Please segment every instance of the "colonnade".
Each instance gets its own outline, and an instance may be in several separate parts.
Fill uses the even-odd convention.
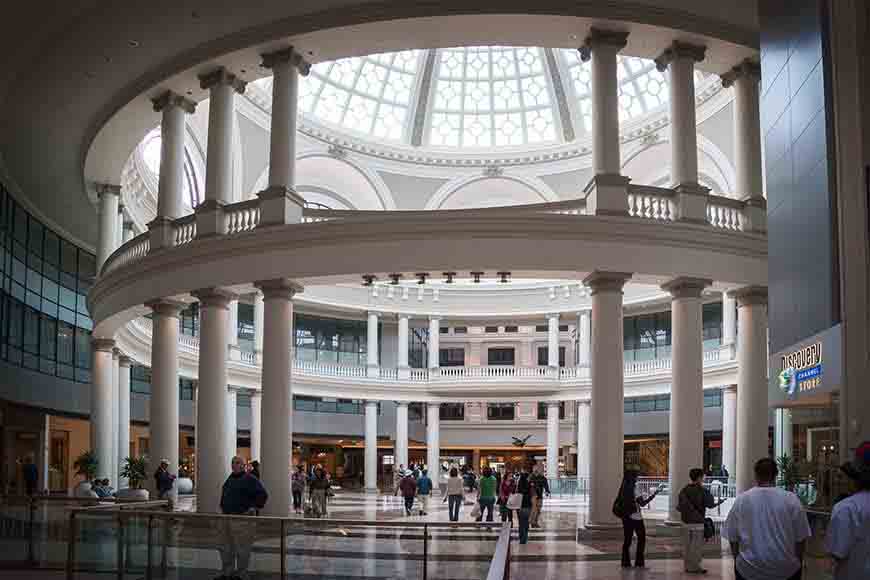
[[[632,274],[596,270],[583,281],[591,290],[591,311],[578,315],[581,344],[577,362],[591,367],[591,397],[578,405],[578,471],[590,477],[590,526],[614,524],[609,505],[623,472],[623,287]],[[258,401],[251,442],[262,462],[261,475],[272,497],[264,512],[269,515],[286,515],[290,501],[288,470],[292,447],[292,297],[304,289],[290,279],[256,280],[255,315],[255,356],[262,368],[261,397]],[[236,415],[230,412],[234,391],[227,391],[227,346],[233,342],[231,307],[239,298],[223,288],[200,288],[193,293],[201,305],[199,388],[196,413],[199,510],[218,511],[220,483],[229,471],[229,457],[235,446],[226,435]],[[736,337],[739,375],[735,396],[726,391],[726,408],[736,408],[736,420],[726,420],[725,439],[734,442],[735,455],[725,457],[734,467],[740,489],[747,488],[754,460],[767,454],[765,288],[737,288],[729,297],[738,304],[737,331],[726,329],[726,341]],[[688,480],[688,467],[702,465],[702,376],[701,293],[710,280],[676,278],[663,286],[672,296],[674,346],[670,457],[672,490]],[[626,196],[616,195],[614,185],[629,182],[620,172],[619,132],[616,55],[627,42],[627,33],[593,29],[581,53],[591,61],[592,99],[593,184],[587,198],[587,212],[598,215],[626,215]],[[263,65],[274,70],[268,188],[259,193],[262,224],[299,222],[304,201],[295,191],[295,144],[299,74],[307,74],[309,64],[292,48],[263,56]],[[698,185],[694,64],[704,58],[704,48],[675,42],[656,60],[659,69],[670,69],[671,177],[675,193],[676,220],[706,223],[706,189]],[[161,299],[149,304],[153,315],[150,471],[158,459],[167,459],[172,470],[178,466],[178,316],[183,304]],[[211,97],[205,199],[195,210],[198,236],[225,233],[222,206],[232,202],[230,171],[233,99],[246,85],[228,70],[220,68],[200,78]],[[119,354],[117,366],[113,363],[113,340],[94,340],[91,446],[99,455],[101,475],[110,478],[130,442],[116,426],[129,426],[129,360]],[[162,140],[157,216],[149,225],[151,251],[172,246],[172,221],[182,214],[185,115],[195,111],[194,102],[168,91],[154,101],[154,110],[160,112]],[[723,77],[723,84],[734,87],[737,195],[763,208],[757,66],[744,61]],[[116,186],[101,188],[98,267],[129,234]],[[376,490],[377,403],[365,402],[365,489]],[[428,465],[440,464],[439,403],[427,404]],[[547,457],[551,477],[558,458],[558,402],[547,405]],[[379,377],[378,312],[368,313],[367,375]],[[398,378],[408,377],[409,317],[399,314]],[[396,461],[407,465],[407,403],[399,403],[397,416]],[[439,369],[440,318],[429,318],[429,369]],[[548,316],[548,367],[558,367],[558,314]],[[733,328],[735,318],[726,313],[725,326]]]

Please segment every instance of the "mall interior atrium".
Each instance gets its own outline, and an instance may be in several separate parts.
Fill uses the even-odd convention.
[[[868,252],[870,125],[863,115],[868,93],[866,39],[870,8],[859,0],[545,1],[534,7],[489,2],[234,2],[62,3],[39,0],[6,8],[0,46],[0,529],[0,579],[27,571],[35,578],[160,577],[175,578],[618,578],[624,523],[615,513],[630,471],[645,507],[649,578],[690,577],[681,491],[700,468],[717,503],[703,553],[711,579],[738,579],[725,522],[740,495],[757,486],[757,460],[775,459],[778,486],[795,493],[812,519],[803,578],[831,578],[825,533],[835,503],[852,489],[841,467],[870,439]],[[504,525],[515,490],[501,491],[520,472],[539,490],[528,513]],[[227,491],[238,479],[267,492],[248,508],[231,509]],[[498,479],[494,521],[484,518],[490,473]],[[454,492],[455,468],[465,490]]]

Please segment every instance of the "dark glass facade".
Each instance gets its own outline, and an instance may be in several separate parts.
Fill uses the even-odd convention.
[[[15,200],[4,186],[0,184],[0,301],[0,358],[9,364],[83,383],[91,381],[91,330],[93,325],[86,307],[86,297],[95,276],[95,257],[63,239],[32,216]]]

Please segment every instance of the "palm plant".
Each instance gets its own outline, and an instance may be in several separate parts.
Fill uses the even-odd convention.
[[[96,454],[92,451],[88,450],[81,453],[74,462],[73,466],[76,471],[76,475],[79,475],[83,477],[84,481],[91,482],[96,476],[99,463]]]
[[[130,489],[142,489],[142,485],[146,478],[146,457],[126,457],[121,471],[119,476],[128,479]]]

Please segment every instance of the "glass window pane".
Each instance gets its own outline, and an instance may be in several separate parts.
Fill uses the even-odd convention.
[[[77,261],[77,248],[72,244],[64,240],[61,240],[61,266],[63,271],[73,276],[77,275],[78,268]]]
[[[51,230],[45,229],[45,237],[43,258],[45,262],[54,266],[59,266],[60,255],[59,240],[57,236]]]
[[[40,354],[43,359],[55,360],[56,356],[57,324],[56,320],[43,314],[41,317],[40,348]]]
[[[27,353],[35,354],[39,354],[39,316],[38,311],[26,306],[24,310],[23,327],[23,348]]]
[[[90,369],[91,365],[91,336],[90,332],[80,329],[75,329],[75,347],[76,345],[75,355],[76,367],[83,369]]]
[[[72,325],[61,322],[57,322],[57,348],[56,352],[58,361],[68,365],[72,365],[74,361],[74,329]]]

